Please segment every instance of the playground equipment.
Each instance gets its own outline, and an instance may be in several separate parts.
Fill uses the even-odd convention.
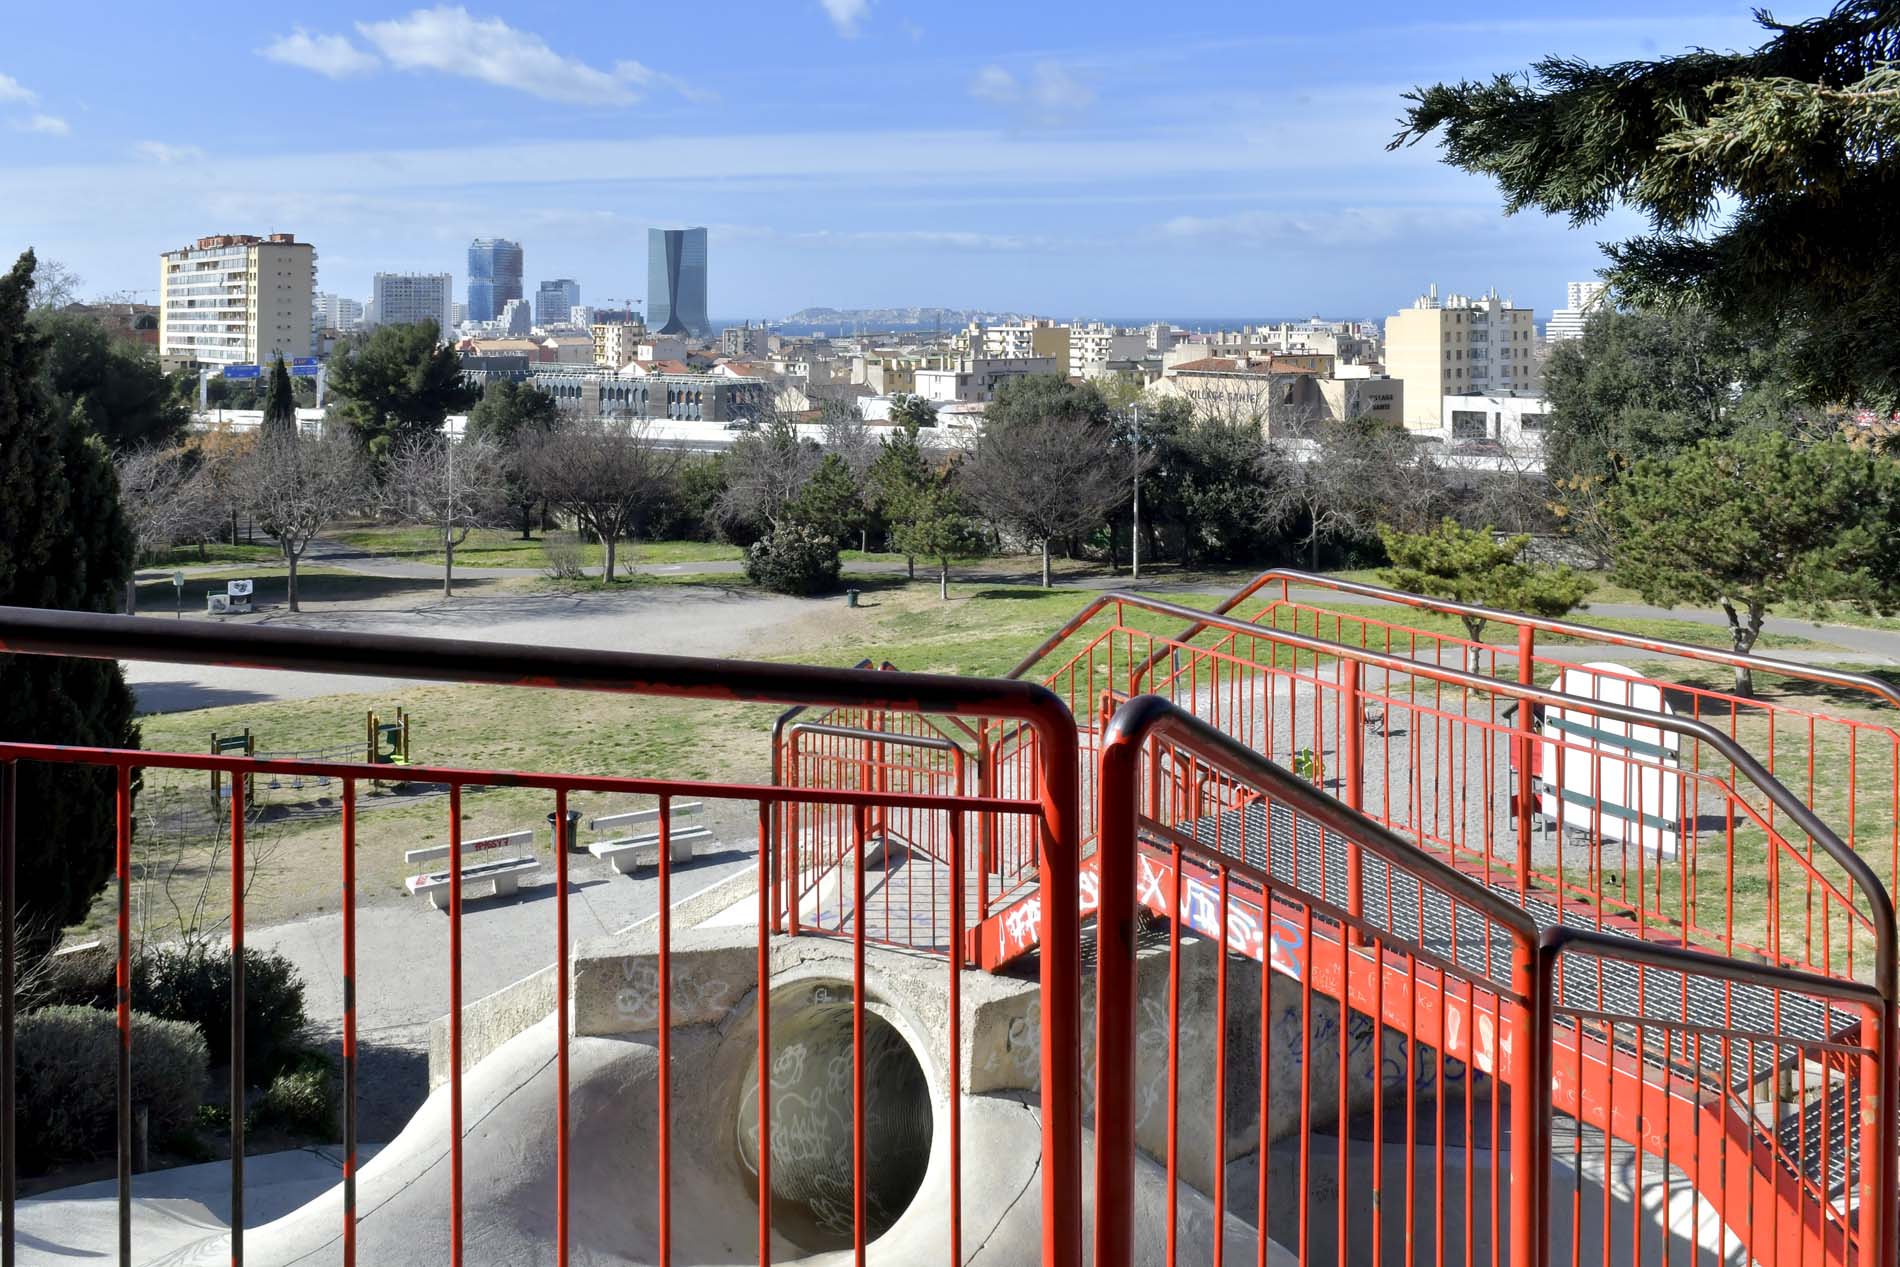
[[[243,802],[247,809],[255,804],[255,791],[252,779],[234,773],[227,779],[225,772],[214,769],[210,773],[211,795],[215,805],[231,794],[231,789],[242,779],[244,789]],[[221,736],[215,731],[211,733],[211,755],[218,756],[236,753],[253,758],[256,754],[254,737],[249,727],[245,727],[240,734]]]
[[[410,762],[411,716],[399,705],[393,721],[383,721],[375,709],[367,712],[363,740],[356,744],[314,749],[261,750],[250,727],[233,736],[212,735],[211,755],[239,754],[274,764],[263,779],[246,778],[246,806],[254,808],[260,795],[272,800],[287,796],[294,804],[298,794],[310,791],[328,795],[336,791],[337,779],[319,766],[360,761],[370,766],[407,766]],[[223,774],[214,770],[210,776],[214,798],[229,795]],[[382,780],[372,779],[372,786],[381,787]]]
[[[465,941],[481,947],[458,884],[447,886],[449,979],[440,1088],[391,1151],[357,1171],[355,1000],[386,964],[356,964],[353,890],[355,793],[386,764],[0,745],[0,795],[12,806],[21,762],[108,769],[124,808],[135,769],[324,775],[342,783],[345,1171],[341,1192],[267,1228],[243,1229],[243,1122],[232,1123],[234,1231],[196,1254],[291,1258],[338,1238],[344,1262],[491,1261],[723,1263],[862,1253],[864,1260],[1081,1264],[1087,1219],[1098,1262],[1308,1261],[1494,1264],[1752,1262],[1771,1267],[1869,1267],[1895,1261],[1900,1107],[1895,911],[1872,861],[1900,860],[1900,698],[1874,678],[1485,611],[1515,641],[1490,645],[1409,628],[1377,606],[1478,611],[1362,586],[1328,610],[1310,598],[1324,579],[1271,573],[1212,614],[1129,593],[1097,596],[1004,681],[262,629],[201,629],[84,613],[0,610],[0,646],[10,652],[200,662],[791,705],[772,730],[772,784],[412,767],[407,776],[447,786],[448,872],[462,871],[461,794],[473,786],[539,789],[562,822],[575,792],[650,799],[663,820],[687,800],[755,808],[760,870],[754,890],[709,917],[674,910],[672,850],[657,849],[658,916],[613,946],[572,949],[567,849],[554,851],[552,1013],[469,1068],[464,1038],[489,1042],[508,995],[470,1029],[460,981]],[[1706,670],[1737,668],[1801,688],[1750,699],[1706,685]],[[129,963],[130,828],[121,812],[119,956]],[[12,973],[10,888],[0,895],[0,1000]],[[1575,664],[1537,643],[1560,635],[1595,680],[1549,684]],[[121,1155],[122,1238],[132,1241],[129,1143]],[[1614,647],[1674,670],[1606,666]],[[130,1081],[120,1080],[120,1130],[131,1122]]]
[[[374,710],[367,713],[366,726],[365,760],[370,764],[408,765],[410,760],[410,718],[399,705],[393,722],[383,722]]]

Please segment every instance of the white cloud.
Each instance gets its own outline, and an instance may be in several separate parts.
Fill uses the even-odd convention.
[[[844,231],[820,230],[790,235],[793,240],[815,244],[833,244],[857,247],[946,249],[958,251],[992,253],[1001,252],[1047,251],[1061,245],[1057,240],[1038,235],[1008,234],[953,230],[890,230]]]
[[[1022,88],[1013,75],[999,65],[992,64],[981,68],[973,79],[969,88],[970,95],[982,101],[1001,106],[1009,106],[1018,103],[1022,96]]]
[[[857,34],[859,24],[868,12],[871,0],[820,0],[821,5],[840,34],[850,38]]]
[[[1066,67],[1051,61],[1040,61],[1033,66],[1026,78],[1020,78],[999,64],[983,66],[973,78],[968,89],[971,96],[999,108],[1017,112],[1027,121],[1042,124],[1059,123],[1080,114],[1096,101],[1094,89]]]
[[[0,72],[0,102],[8,102],[31,103],[37,99],[37,94],[6,74]]]
[[[369,73],[381,65],[376,57],[355,47],[347,38],[337,35],[314,34],[299,26],[292,34],[280,37],[262,49],[258,50],[259,54],[271,60],[313,71],[331,78],[340,78]]]
[[[163,164],[179,163],[201,160],[206,157],[205,150],[194,145],[181,145],[152,140],[137,142],[133,148],[135,153],[144,159]]]
[[[11,125],[16,131],[56,136],[65,136],[70,134],[71,128],[68,122],[63,118],[42,113],[36,113],[24,120],[16,121]]]
[[[441,5],[387,21],[358,23],[357,31],[394,67],[410,71],[429,70],[478,80],[492,85],[514,89],[546,100],[575,105],[626,105],[638,100],[643,88],[668,86],[696,99],[705,96],[677,79],[634,61],[619,61],[608,71],[553,51],[540,36],[510,26],[500,18],[476,18],[461,6]]]
[[[1409,206],[1325,206],[1286,211],[1250,210],[1222,216],[1177,216],[1158,227],[1162,237],[1180,242],[1212,242],[1232,246],[1259,247],[1368,246],[1421,237],[1449,238],[1496,228],[1497,211],[1481,207]]]

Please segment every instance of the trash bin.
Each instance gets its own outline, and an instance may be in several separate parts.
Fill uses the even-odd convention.
[[[847,605],[850,609],[859,607],[859,600],[860,590],[853,588],[846,590]]]
[[[569,809],[565,815],[565,846],[568,851],[577,851],[578,824],[582,816],[580,811]],[[551,811],[547,814],[546,819],[550,827],[551,839],[555,839],[558,848],[562,843],[556,830],[556,813]]]

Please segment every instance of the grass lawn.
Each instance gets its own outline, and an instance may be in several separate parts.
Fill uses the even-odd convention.
[[[232,564],[281,562],[281,553],[275,544],[251,544],[205,543],[201,545],[178,546],[157,553],[140,565],[145,568],[170,568],[209,564]]]
[[[430,529],[407,526],[371,526],[341,530],[329,535],[345,544],[380,555],[441,566],[443,558],[439,535]],[[542,568],[548,563],[541,535],[524,541],[517,530],[478,529],[455,551],[457,566]],[[724,543],[689,541],[621,542],[616,550],[616,563],[623,563],[630,557],[642,565],[735,560],[744,557],[740,548]],[[604,549],[598,544],[581,545],[584,565],[597,568],[603,563]]]

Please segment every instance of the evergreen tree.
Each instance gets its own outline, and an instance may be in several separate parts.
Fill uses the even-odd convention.
[[[912,413],[901,427],[884,437],[867,473],[868,489],[872,508],[888,522],[894,521],[908,499],[922,492],[929,484],[931,477],[930,465],[919,441],[919,424]],[[908,579],[914,579],[915,554],[906,553]]]
[[[835,452],[823,456],[810,478],[785,508],[785,518],[791,522],[804,524],[841,543],[857,534],[865,519],[866,512],[856,479],[845,459]]]
[[[377,327],[367,338],[339,343],[330,362],[328,384],[345,403],[339,408],[372,458],[380,463],[400,440],[437,434],[449,414],[469,408],[479,399],[479,391],[463,381],[460,357],[453,347],[440,343],[438,326],[432,319],[413,324]]]
[[[1573,611],[1594,590],[1594,582],[1569,567],[1536,567],[1524,559],[1531,539],[1528,534],[1497,540],[1490,529],[1466,529],[1447,517],[1435,530],[1413,534],[1382,526],[1380,534],[1392,565],[1383,574],[1384,583],[1394,588],[1462,603],[1555,618]],[[1481,642],[1486,618],[1464,614],[1461,618],[1471,642]],[[1478,668],[1478,650],[1472,647],[1467,667]]]
[[[909,557],[923,556],[938,563],[940,600],[948,599],[948,569],[951,559],[983,554],[986,543],[981,524],[974,516],[962,494],[954,469],[946,469],[905,498],[892,522],[893,542]]]
[[[1844,0],[1823,17],[1788,25],[1756,12],[1770,38],[1754,51],[1719,53],[1702,48],[1660,60],[1599,66],[1556,56],[1538,62],[1530,76],[1509,75],[1415,90],[1395,147],[1441,132],[1446,162],[1497,179],[1510,211],[1533,208],[1589,224],[1621,205],[1647,216],[1652,232],[1609,247],[1609,280],[1630,302],[1667,306],[1693,300],[1744,328],[1788,337],[1792,368],[1814,399],[1900,403],[1900,267],[1900,6],[1893,0]]]
[[[276,437],[296,434],[295,395],[287,367],[280,355],[273,366],[262,410],[261,435],[265,437]]]
[[[1786,603],[1810,610],[1841,601],[1863,612],[1891,615],[1900,603],[1900,464],[1837,439],[1810,445],[1772,431],[1702,442],[1672,458],[1639,461],[1616,485],[1608,498],[1607,515],[1615,552],[1613,579],[1638,591],[1647,602],[1670,606],[1680,603],[1720,605],[1728,619],[1735,651],[1751,651],[1770,605]],[[1736,693],[1749,695],[1753,684],[1747,669],[1735,670]]]
[[[114,338],[99,322],[81,314],[42,310],[31,316],[36,333],[45,341],[41,361],[44,386],[50,401],[62,415],[80,409],[87,424],[115,453],[171,444],[182,436],[195,400],[195,379],[190,397],[181,398],[151,351]]]
[[[0,282],[0,604],[99,612],[110,610],[133,566],[133,541],[119,508],[115,475],[104,444],[91,432],[82,407],[63,409],[49,397],[44,379],[47,336],[26,319],[36,260],[29,250]],[[112,777],[107,772],[25,763],[19,770],[18,838],[24,844],[17,861],[22,929],[45,941],[82,916],[113,870],[115,808]],[[0,657],[0,734],[16,741],[137,748],[132,695],[116,662],[7,654]]]

